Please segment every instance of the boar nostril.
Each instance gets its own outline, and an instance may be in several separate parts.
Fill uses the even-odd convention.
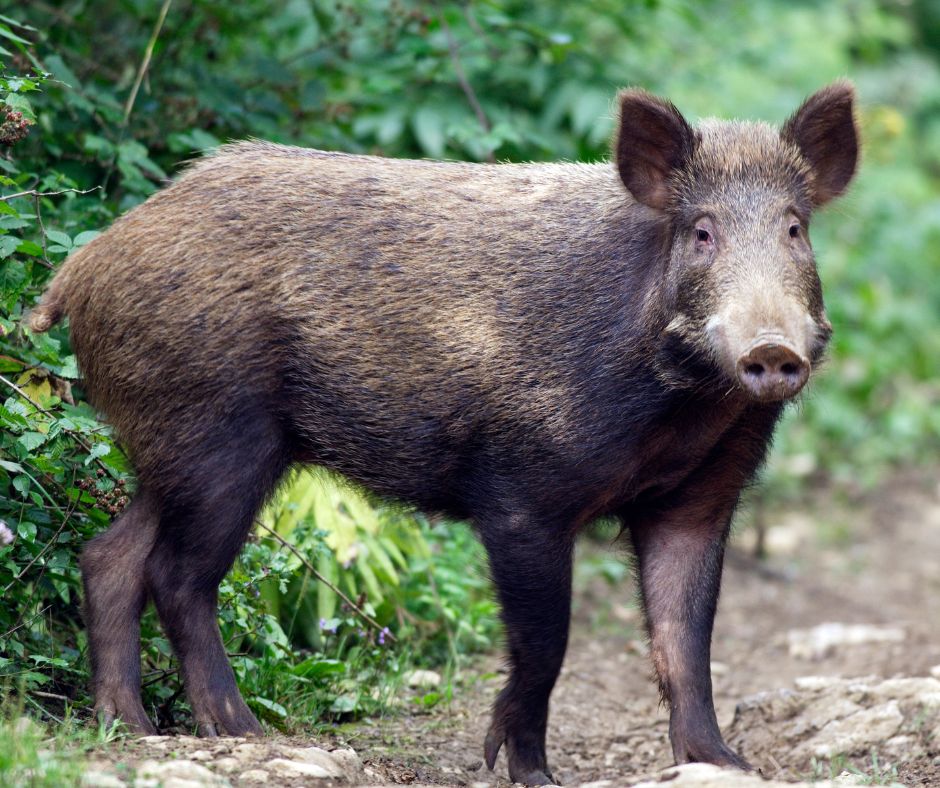
[[[752,363],[745,366],[745,371],[748,375],[752,375],[758,377],[764,373],[765,371],[764,367],[758,363]]]
[[[768,401],[786,399],[795,395],[801,390],[809,376],[809,362],[793,349],[781,343],[764,341],[755,345],[739,358],[737,365],[737,377],[743,388],[756,399]]]

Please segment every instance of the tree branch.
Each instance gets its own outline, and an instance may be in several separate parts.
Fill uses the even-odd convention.
[[[458,44],[446,19],[443,9],[439,8],[439,18],[447,41],[450,57],[458,82],[485,133],[489,133],[492,127],[467,77],[460,60]],[[491,151],[487,159],[492,162],[495,160]]]
[[[56,191],[42,192],[34,190],[29,190],[16,193],[10,195],[0,196],[0,202],[4,202],[23,197],[32,197],[37,198],[62,195],[67,193],[86,194],[96,191],[102,188],[101,186],[97,186],[84,190],[69,188]]]
[[[121,125],[126,128],[141,85],[150,63],[155,46],[169,9],[173,0],[164,0],[157,20],[146,48],[131,91],[125,104]]]
[[[330,589],[346,603],[356,614],[379,632],[385,632],[385,636],[394,641],[398,639],[377,622],[363,610],[344,593],[321,574],[297,549],[274,530],[262,522],[256,520],[256,524],[262,528],[272,536],[283,546],[292,552],[315,578]]]

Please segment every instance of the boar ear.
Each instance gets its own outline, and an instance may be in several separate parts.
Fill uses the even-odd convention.
[[[858,134],[853,108],[855,96],[854,87],[848,81],[840,80],[822,89],[808,98],[784,125],[781,134],[784,139],[796,145],[812,168],[814,174],[813,201],[816,206],[822,205],[845,191],[855,172],[858,158]]]
[[[670,178],[675,170],[681,167],[692,157],[695,133],[673,104],[639,89],[627,89],[619,94],[620,113],[619,128],[614,146],[614,157],[623,183],[637,201],[657,209],[663,209],[668,205],[670,196]]]

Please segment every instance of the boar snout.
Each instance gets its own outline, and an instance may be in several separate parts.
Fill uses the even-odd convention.
[[[796,395],[803,387],[808,380],[810,369],[810,362],[789,345],[783,337],[776,335],[765,335],[758,338],[745,353],[738,358],[736,365],[737,379],[744,389],[754,398],[761,401],[774,401],[788,399]]]

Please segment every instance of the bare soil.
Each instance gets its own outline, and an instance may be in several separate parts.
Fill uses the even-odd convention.
[[[940,486],[935,475],[897,480],[873,495],[849,499],[819,490],[799,508],[765,512],[767,559],[753,558],[754,529],[744,529],[735,536],[727,561],[712,653],[715,697],[719,720],[728,739],[766,778],[788,782],[824,779],[851,770],[846,784],[899,782],[909,786],[940,785],[940,692],[921,694],[924,701],[886,697],[905,682],[879,683],[894,677],[928,677],[940,661]],[[579,566],[573,628],[566,663],[553,696],[549,733],[549,760],[556,778],[567,786],[603,781],[609,786],[628,786],[645,779],[671,780],[667,713],[659,706],[631,581],[610,584],[599,570],[607,546],[587,541]],[[404,690],[400,713],[341,727],[314,740],[282,737],[265,740],[265,748],[223,739],[214,743],[186,738],[152,744],[126,743],[100,755],[103,773],[131,775],[142,759],[191,758],[219,775],[220,784],[324,785],[335,781],[282,775],[269,767],[277,752],[316,745],[327,750],[352,746],[362,766],[344,781],[360,784],[508,785],[504,755],[491,773],[482,764],[482,744],[492,703],[505,677],[498,654],[479,660],[454,686],[454,700],[430,709],[409,701],[424,690]],[[829,622],[901,629],[898,640],[850,645],[836,644],[813,658],[790,646],[789,633]],[[813,759],[812,737],[840,714],[871,721],[869,733],[876,734],[886,711],[897,716],[885,738]],[[804,677],[868,677],[855,683],[796,681]],[[673,785],[701,785],[682,776]]]
[[[765,513],[769,557],[762,562],[752,558],[753,530],[737,534],[728,557],[713,644],[713,678],[718,718],[731,743],[769,779],[800,781],[851,768],[875,778],[897,772],[897,780],[908,785],[940,785],[940,740],[928,752],[875,753],[878,769],[873,769],[871,750],[815,765],[762,736],[750,736],[743,723],[731,727],[737,705],[753,694],[794,687],[794,680],[803,676],[881,677],[926,676],[940,661],[940,488],[935,477],[901,480],[862,500],[836,501],[821,491],[805,509]],[[627,785],[672,766],[667,713],[658,704],[631,582],[614,587],[597,577],[583,579],[575,603],[574,626],[564,668],[553,696],[549,732],[549,761],[556,779],[566,786],[609,779],[613,785]],[[502,754],[494,776],[482,764],[481,755],[489,708],[504,678],[494,658],[481,678],[460,690],[452,704],[429,715],[411,715],[359,726],[347,739],[378,777],[393,783],[414,781],[445,784],[507,781]],[[903,641],[840,646],[816,660],[790,656],[788,631],[811,628],[829,621],[902,628]]]

